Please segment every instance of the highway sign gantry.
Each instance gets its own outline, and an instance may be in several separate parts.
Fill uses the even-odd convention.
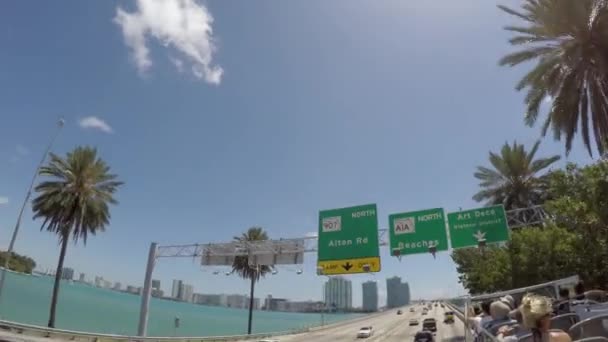
[[[389,226],[390,248],[391,255],[395,256],[413,254],[428,253],[430,247],[435,247],[435,251],[444,251],[448,250],[448,242],[446,230],[444,211],[442,208],[431,209],[412,212],[393,214],[389,216]]]
[[[318,261],[317,266],[324,275],[349,274],[375,272],[379,272],[381,268],[379,253],[377,208],[375,203],[361,206],[320,211],[319,216],[318,245]]]
[[[478,246],[483,240],[486,244],[504,242],[509,240],[510,236],[504,208],[502,205],[493,206],[463,211],[448,213],[448,225],[450,234],[451,246],[454,249]]]

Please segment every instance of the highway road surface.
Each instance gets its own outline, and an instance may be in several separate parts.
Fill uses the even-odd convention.
[[[404,313],[398,316],[396,308],[380,314],[370,316],[368,319],[359,319],[354,322],[348,322],[323,329],[302,334],[281,336],[270,338],[267,340],[275,340],[279,342],[333,342],[348,341],[375,342],[413,342],[415,334],[422,329],[422,320],[426,318],[435,318],[437,322],[437,331],[435,337],[436,342],[464,342],[464,326],[456,317],[454,324],[443,324],[444,312],[449,309],[433,306],[427,315],[422,315],[422,310],[423,306],[417,305],[413,305],[401,309]],[[365,339],[357,339],[356,335],[360,328],[365,326],[372,326],[374,331],[374,335]],[[409,321],[413,318],[419,319],[420,324],[416,326],[409,326]],[[415,312],[410,312],[411,307],[415,308]]]

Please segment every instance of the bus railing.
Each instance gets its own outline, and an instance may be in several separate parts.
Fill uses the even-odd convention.
[[[578,274],[573,276],[535,285],[510,290],[474,296],[464,296],[451,299],[447,302],[456,314],[465,324],[465,338],[467,335],[467,342],[475,340],[477,342],[494,342],[499,340],[495,336],[485,329],[481,328],[476,334],[472,333],[470,321],[468,316],[469,308],[472,304],[492,299],[498,299],[510,294],[518,303],[526,293],[535,293],[554,298],[558,297],[559,289],[563,287],[572,287],[580,281]]]
[[[470,324],[466,313],[468,309],[468,303],[465,303],[465,307],[463,311],[463,309],[452,304],[448,302],[446,304],[454,313],[457,318],[462,321],[464,326],[465,340],[467,342],[473,342],[471,341],[480,342],[499,342],[499,339],[497,338],[488,331],[486,329],[480,328],[478,332],[474,332]]]

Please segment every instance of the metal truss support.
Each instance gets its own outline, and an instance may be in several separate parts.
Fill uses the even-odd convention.
[[[512,229],[541,224],[545,221],[548,216],[546,212],[542,206],[533,206],[533,207],[517,209],[511,210],[506,212],[508,226]]]

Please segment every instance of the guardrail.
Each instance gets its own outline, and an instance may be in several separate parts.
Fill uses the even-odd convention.
[[[310,327],[281,332],[244,335],[220,336],[190,337],[146,337],[122,335],[92,333],[49,328],[9,321],[0,320],[0,330],[21,335],[25,340],[27,337],[42,338],[46,338],[69,341],[88,342],[116,342],[131,341],[154,342],[170,342],[174,341],[179,342],[216,341],[239,341],[257,339],[295,334],[310,331]]]
[[[49,328],[41,326],[33,325],[10,321],[0,320],[0,331],[8,332],[20,335],[25,339],[28,337],[41,338],[46,338],[69,341],[86,342],[119,342],[130,341],[153,342],[187,342],[210,341],[243,341],[298,334],[322,330],[334,327],[341,324],[350,323],[369,318],[370,314],[359,317],[330,323],[322,325],[313,325],[286,331],[245,335],[217,336],[189,337],[146,337],[111,334],[105,334]]]
[[[465,314],[462,309],[451,304],[452,303],[444,302],[454,312],[456,317],[462,321],[464,325],[465,335],[465,341],[469,342],[474,340],[476,342],[499,342],[499,339],[485,329],[481,328],[481,330],[478,334],[474,334],[471,329],[467,321],[467,318]]]

